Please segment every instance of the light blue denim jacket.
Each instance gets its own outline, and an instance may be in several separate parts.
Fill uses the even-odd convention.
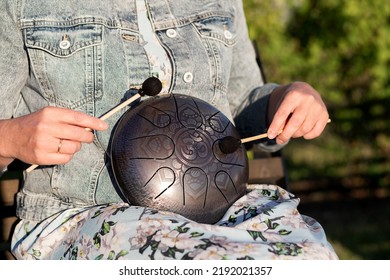
[[[135,2],[131,0],[113,0],[109,1],[89,0],[1,0],[0,21],[0,120],[27,114],[49,105],[70,108],[98,117],[119,103],[128,88],[140,86],[151,74],[151,68],[145,51],[140,43]],[[255,126],[254,133],[266,131],[265,115],[269,94],[276,85],[263,85],[252,45],[248,37],[241,0],[196,0],[166,1],[146,0],[147,7],[154,31],[170,58],[172,65],[172,78],[170,92],[191,95],[201,98],[218,108],[232,120],[240,114],[244,108],[251,104]],[[93,144],[85,144],[69,163],[64,165],[41,167],[25,175],[24,186],[17,196],[17,215],[23,219],[40,220],[64,209],[113,202],[122,201],[113,185],[106,152],[111,134],[110,130],[97,133]],[[121,115],[120,113],[108,120],[111,129]]]

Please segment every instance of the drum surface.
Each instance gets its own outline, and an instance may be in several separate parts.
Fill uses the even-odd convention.
[[[230,154],[224,154],[220,149],[218,143],[224,136],[240,137],[236,129],[226,116],[209,104],[199,99],[184,95],[173,94],[164,96],[151,97],[126,112],[119,121],[115,129],[112,140],[112,154],[111,158],[115,177],[122,192],[130,204],[175,212],[195,221],[205,223],[216,223],[234,202],[245,193],[248,176],[248,163],[245,149],[242,144],[238,150]]]

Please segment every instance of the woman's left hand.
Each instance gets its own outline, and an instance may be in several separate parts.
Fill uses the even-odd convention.
[[[329,119],[329,115],[326,107],[319,93],[312,87],[308,84],[303,82],[294,82],[285,86],[280,86],[273,91],[270,98],[277,96],[284,96],[276,112],[268,129],[268,138],[273,140],[276,136],[276,143],[281,144],[286,143],[291,138],[303,137],[306,139],[312,139],[318,137],[323,131]]]

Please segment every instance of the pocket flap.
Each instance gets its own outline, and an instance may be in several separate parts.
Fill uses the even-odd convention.
[[[25,32],[26,40],[26,46],[30,48],[36,48],[44,50],[56,56],[69,56],[81,49],[100,44],[102,41],[102,27],[99,25],[93,25],[90,24],[86,25],[82,25],[62,27],[51,27],[44,26],[27,28]]]

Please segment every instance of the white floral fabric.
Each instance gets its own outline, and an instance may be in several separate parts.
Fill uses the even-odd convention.
[[[300,214],[297,208],[299,201],[294,195],[275,185],[253,185],[253,190],[235,202],[218,223],[212,225],[197,223],[174,213],[129,205],[125,203],[102,205],[85,208],[65,210],[41,222],[21,221],[16,228],[12,246],[14,255],[19,259],[178,259],[183,260],[200,259],[337,259],[335,252],[327,240],[324,230],[316,220]]]

